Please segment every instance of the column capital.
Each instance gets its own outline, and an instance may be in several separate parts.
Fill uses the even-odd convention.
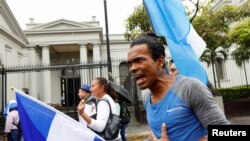
[[[39,46],[42,50],[47,49],[49,49],[49,46]]]
[[[98,42],[89,42],[85,43],[77,43],[81,46],[79,47],[84,46],[90,47],[89,46],[99,45],[100,47],[100,43]]]
[[[82,47],[87,47],[87,44],[79,44],[81,48]]]
[[[100,44],[98,43],[92,45],[95,47],[100,47]]]
[[[45,46],[49,47],[51,45],[49,44],[30,44],[32,45],[27,45],[28,48],[38,48],[47,47]]]

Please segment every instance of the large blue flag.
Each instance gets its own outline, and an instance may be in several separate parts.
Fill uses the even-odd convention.
[[[200,62],[199,58],[205,49],[206,45],[202,39],[197,33],[192,26],[186,14],[184,7],[181,2],[181,0],[144,0],[144,4],[150,18],[153,28],[157,35],[164,36],[166,39],[172,57],[175,63],[180,74],[186,76],[194,77],[202,81],[206,85],[208,81],[206,72]]]
[[[50,106],[27,95],[20,91],[15,90],[18,109],[22,129],[23,133],[24,141],[103,141],[103,139],[92,131],[70,117]]]

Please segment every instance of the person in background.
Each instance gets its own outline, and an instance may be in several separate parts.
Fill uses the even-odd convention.
[[[92,94],[99,102],[97,102],[97,109],[96,118],[94,118],[90,117],[87,113],[84,112],[84,107],[85,109],[86,104],[84,100],[83,101],[82,99],[77,108],[79,114],[86,122],[89,128],[96,132],[97,134],[102,132],[104,130],[108,120],[110,113],[110,112],[113,114],[119,115],[118,110],[117,112],[115,101],[117,97],[116,93],[112,87],[105,78],[101,77],[97,77],[92,81],[90,90]],[[118,134],[117,138],[113,139],[113,141],[119,141],[122,139],[121,138],[120,134]],[[107,99],[109,103],[109,104],[104,100],[100,100],[102,99]],[[110,103],[110,108],[109,106]],[[110,110],[111,107],[111,111]]]
[[[169,67],[169,75],[174,76],[180,75],[179,74],[178,70],[173,60],[170,60]],[[208,87],[213,95],[214,96],[218,96],[219,94],[217,90],[215,89],[210,81],[208,81],[207,87]]]
[[[131,119],[131,116],[126,104],[124,101],[121,101],[119,102],[120,106],[120,110],[121,108],[120,113],[120,117],[121,121],[120,128],[121,132],[120,130],[122,141],[126,141],[126,135],[125,137],[126,129],[127,128],[129,123]]]
[[[143,90],[148,88],[150,92],[146,99],[145,106],[148,124],[153,134],[150,134],[151,140],[160,140],[167,139],[177,141],[191,140],[193,141],[201,139],[207,140],[207,126],[211,124],[223,125],[231,123],[226,118],[224,114],[216,103],[209,89],[203,83],[196,79],[179,75],[175,76],[171,76],[165,72],[165,49],[162,43],[160,42],[158,37],[153,33],[149,33],[140,36],[133,40],[128,51],[128,58],[129,70],[140,89]],[[166,130],[167,127],[167,132],[162,132],[162,128]]]
[[[15,103],[11,103],[13,104],[9,105],[9,112],[6,118],[5,125],[4,136],[4,140],[6,141],[19,141],[21,140],[21,136],[22,136],[18,129],[17,125],[19,124],[19,117],[17,109],[17,104]],[[6,139],[7,137],[7,140]]]
[[[177,76],[179,73],[173,60],[170,60],[169,69],[169,75],[172,76]]]
[[[79,92],[78,95],[80,99],[80,100],[84,100],[85,103],[87,108],[83,109],[85,110],[84,112],[88,114],[90,116],[95,115],[96,113],[96,100],[91,94],[90,90],[90,86],[86,84],[84,84],[79,88]],[[85,120],[79,115],[78,114],[79,120],[79,122],[86,126],[87,124]]]

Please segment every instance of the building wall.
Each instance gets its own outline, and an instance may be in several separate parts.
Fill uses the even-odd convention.
[[[235,62],[236,61],[231,58],[233,58],[230,54],[235,50],[237,49],[237,45],[236,44],[232,44],[228,51],[229,57],[228,55],[228,60],[225,60],[223,63],[223,70],[225,77],[224,79],[220,80],[216,79],[217,81],[216,80],[217,86],[219,82],[220,86],[216,87],[218,88],[223,88],[237,86],[243,85],[248,83],[248,84],[250,83],[246,81],[250,79],[250,74],[248,73],[245,74],[245,70],[247,73],[249,70],[249,62],[247,61],[245,61],[246,69],[246,71],[242,65],[242,67],[238,67]],[[212,9],[215,10],[216,10],[226,5],[232,4],[233,5],[241,5],[247,1],[248,0],[213,0],[212,5]],[[209,67],[206,65],[204,65],[210,74],[212,73],[212,69],[211,64]],[[239,22],[234,22],[230,24],[229,27],[230,28],[234,27]],[[209,79],[214,85],[214,80],[213,75],[209,75]],[[233,72],[232,69],[232,68],[234,68]]]
[[[212,3],[212,9],[215,10],[223,6],[228,4],[239,5],[244,4],[242,3],[246,2],[246,0],[213,0]]]

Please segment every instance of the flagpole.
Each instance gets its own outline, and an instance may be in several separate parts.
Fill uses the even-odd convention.
[[[104,7],[105,21],[106,36],[107,51],[107,55],[108,67],[108,79],[111,81],[113,81],[112,76],[112,69],[111,65],[110,50],[109,35],[108,25],[108,21],[107,8],[106,0],[104,0]]]

